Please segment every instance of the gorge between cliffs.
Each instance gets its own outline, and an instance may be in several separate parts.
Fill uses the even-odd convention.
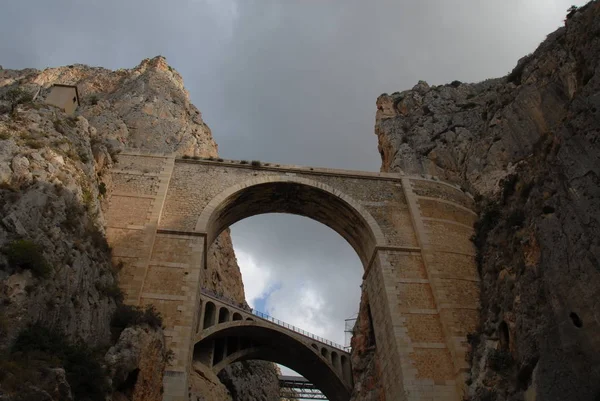
[[[564,26],[549,35],[536,51],[522,58],[507,76],[476,83],[453,82],[436,86],[420,80],[412,89],[380,95],[376,101],[375,133],[381,160],[381,172],[359,172],[223,159],[201,112],[192,104],[181,75],[160,56],[143,60],[136,68],[113,70],[79,64],[46,69],[0,70],[0,401],[135,400],[274,401],[282,399],[276,356],[227,358],[244,350],[242,340],[219,347],[217,338],[209,352],[199,346],[201,330],[224,324],[252,325],[241,275],[228,228],[241,209],[245,216],[269,211],[306,215],[334,229],[354,247],[365,268],[363,291],[347,361],[343,350],[306,342],[312,369],[332,369],[348,387],[347,401],[596,401],[600,400],[600,184],[599,113],[600,107],[600,3],[593,1],[568,13]],[[77,109],[72,113],[53,100],[54,89],[72,88]],[[266,340],[260,335],[246,349],[258,349],[274,339],[297,346],[284,331]],[[141,289],[154,284],[182,288],[163,297]],[[183,186],[187,173],[201,182],[188,202]],[[201,293],[219,295],[210,303],[226,305],[212,313]],[[198,301],[192,313],[172,302],[186,299]],[[188,211],[196,220],[178,221]],[[160,266],[157,255],[170,255]],[[457,231],[437,232],[444,225]],[[112,222],[133,219],[120,227]],[[371,298],[379,292],[385,302]],[[198,288],[188,288],[193,277]]]

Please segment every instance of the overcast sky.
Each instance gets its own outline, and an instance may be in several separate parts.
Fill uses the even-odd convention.
[[[0,15],[0,64],[6,68],[45,67],[81,63],[116,69],[134,67],[143,59],[161,54],[182,74],[192,99],[212,129],[222,157],[354,169],[379,170],[380,161],[373,129],[377,95],[411,88],[419,79],[437,85],[457,79],[468,82],[504,75],[513,68],[519,58],[533,51],[546,35],[562,25],[568,6],[586,3],[574,0],[334,0],[197,0],[175,1],[141,0],[17,0],[3,5]],[[357,312],[362,268],[355,253],[340,236],[318,223],[295,216],[268,215],[246,219],[232,228],[235,249],[241,266],[249,302],[279,318],[339,342],[344,342],[343,320]]]

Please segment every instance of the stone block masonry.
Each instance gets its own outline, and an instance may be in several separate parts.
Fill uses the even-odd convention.
[[[461,399],[464,385],[466,334],[474,329],[479,297],[473,245],[468,241],[473,232],[473,199],[459,188],[430,177],[289,166],[254,166],[232,162],[178,159],[172,155],[129,152],[122,153],[112,173],[115,189],[110,198],[107,234],[117,262],[122,262],[120,281],[127,303],[139,305],[153,304],[164,317],[168,344],[175,356],[164,378],[164,401],[187,401],[188,379],[194,356],[195,334],[201,318],[200,285],[205,271],[207,249],[220,232],[239,220],[261,213],[279,212],[303,215],[327,225],[344,237],[356,251],[364,267],[364,287],[367,291],[374,324],[377,352],[387,400],[427,401],[440,400],[457,401]]]

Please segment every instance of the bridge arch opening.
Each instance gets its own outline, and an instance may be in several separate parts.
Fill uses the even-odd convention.
[[[254,322],[242,321],[231,321],[227,323],[213,326],[196,343],[194,349],[194,359],[203,360],[203,354],[211,354],[211,350],[205,345],[214,344],[211,367],[214,374],[218,374],[222,369],[231,364],[248,360],[262,360],[280,364],[296,371],[312,383],[331,401],[346,401],[350,398],[351,386],[351,377],[345,377],[340,369],[331,369],[331,365],[322,359],[322,354],[332,354],[324,348],[317,350],[313,348],[311,343],[289,335],[284,328],[275,326],[258,325]]]
[[[352,372],[350,362],[348,358],[344,355],[342,355],[340,359],[342,374],[345,380],[347,380],[351,381],[352,379]]]
[[[335,369],[339,369],[339,354],[334,351],[332,352],[331,353],[331,361],[332,365]]]
[[[237,222],[254,216],[275,213],[291,214],[305,217],[327,226],[341,236],[353,249],[364,269],[368,269],[377,246],[385,245],[385,239],[379,227],[373,218],[360,204],[341,192],[319,182],[303,178],[289,177],[265,177],[232,187],[216,196],[203,211],[196,225],[196,231],[206,233],[206,250],[210,247],[219,234]],[[340,355],[315,345],[313,350],[310,343],[307,348],[321,361],[326,360],[329,365],[342,379],[352,383],[351,374],[345,375]],[[247,354],[244,359],[262,359],[281,364],[297,371],[319,387],[315,381],[298,369],[288,363],[282,362],[276,357],[261,355],[252,357]],[[346,370],[350,372],[349,358],[345,358]],[[225,357],[219,363],[234,362]],[[243,353],[245,349],[240,349],[236,353]],[[361,292],[356,284],[356,292]],[[233,321],[237,321],[234,314]],[[331,399],[336,399],[334,394]],[[252,318],[246,318],[246,322]]]
[[[229,309],[225,308],[226,307],[221,307],[219,311],[219,314],[218,323],[223,323],[229,321],[230,312]]]
[[[216,308],[215,304],[211,302],[207,302],[205,306],[204,315],[203,325],[203,329],[207,329],[215,324],[216,312]]]
[[[271,213],[285,213],[303,216],[321,223],[331,228],[343,237],[355,250],[366,270],[377,245],[385,245],[385,238],[380,228],[369,212],[353,199],[337,190],[317,181],[296,177],[264,177],[231,187],[215,197],[203,211],[196,224],[196,231],[207,233],[207,249],[222,231],[240,220],[257,215]]]

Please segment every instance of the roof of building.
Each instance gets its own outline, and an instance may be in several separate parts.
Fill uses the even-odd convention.
[[[53,84],[53,87],[63,87],[74,88],[76,93],[77,105],[80,106],[80,99],[77,86],[76,85],[60,84]]]

